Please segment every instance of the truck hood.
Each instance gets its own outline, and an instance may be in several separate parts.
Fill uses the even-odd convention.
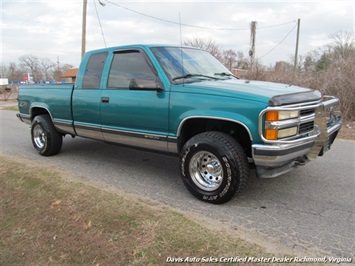
[[[291,85],[269,82],[231,79],[225,80],[210,80],[198,82],[181,84],[182,85],[173,85],[172,91],[183,91],[186,93],[195,93],[215,95],[227,97],[231,97],[261,102],[272,106],[276,106],[312,101],[317,101],[321,99],[321,95],[318,91],[307,88]]]

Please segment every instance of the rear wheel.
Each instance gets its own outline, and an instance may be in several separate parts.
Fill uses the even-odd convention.
[[[31,137],[33,145],[38,151],[40,155],[47,156],[53,155],[59,153],[61,149],[62,145],[62,141],[63,137],[55,128],[51,120],[49,115],[38,115],[33,119],[31,129]]]
[[[230,136],[221,132],[205,132],[192,137],[184,146],[181,152],[181,169],[183,182],[192,195],[203,201],[219,204],[227,202],[237,193],[246,187],[249,176],[249,166],[247,157],[239,143]]]

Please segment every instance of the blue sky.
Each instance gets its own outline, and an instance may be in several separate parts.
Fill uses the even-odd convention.
[[[87,50],[105,47],[105,43],[109,46],[138,43],[155,43],[180,44],[180,32],[179,19],[181,23],[181,35],[183,40],[194,38],[211,39],[225,49],[231,49],[248,54],[250,39],[250,21],[257,21],[256,40],[256,58],[260,58],[261,62],[267,66],[281,60],[290,61],[295,51],[297,18],[301,18],[299,55],[304,55],[315,49],[319,49],[332,42],[331,35],[341,31],[354,32],[355,24],[355,1],[211,1],[134,1],[100,0],[106,6],[101,6],[98,0],[88,0],[87,27]],[[81,45],[82,0],[40,0],[36,1],[26,0],[1,0],[1,63],[17,62],[20,55],[31,54],[40,57],[48,57],[55,62],[58,56],[61,64],[69,63],[76,66],[80,63]]]

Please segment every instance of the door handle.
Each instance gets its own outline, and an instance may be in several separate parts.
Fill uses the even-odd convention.
[[[109,103],[109,99],[111,98],[108,97],[101,97],[101,102],[104,103]]]

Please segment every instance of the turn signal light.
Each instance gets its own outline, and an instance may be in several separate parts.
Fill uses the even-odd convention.
[[[266,121],[278,121],[279,119],[279,112],[277,111],[268,111],[266,114]]]
[[[265,138],[268,140],[277,140],[278,138],[278,130],[276,129],[265,129]]]

